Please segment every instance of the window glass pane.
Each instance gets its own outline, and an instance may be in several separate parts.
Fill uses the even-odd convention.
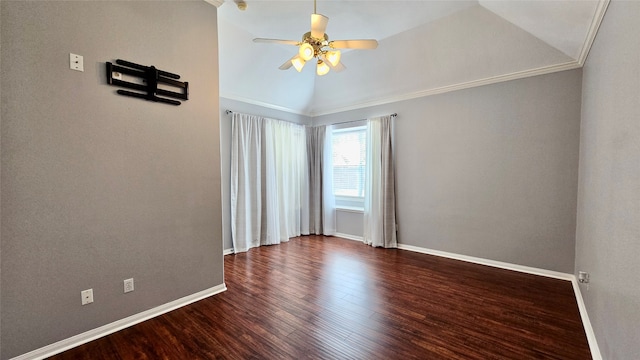
[[[337,130],[333,131],[333,155],[334,195],[345,196],[364,197],[364,184],[366,149],[366,128],[362,127],[356,128],[352,128]]]

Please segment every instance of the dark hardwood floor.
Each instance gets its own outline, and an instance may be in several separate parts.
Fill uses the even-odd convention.
[[[50,359],[538,359],[591,359],[589,349],[570,282],[531,275],[401,250],[372,248],[354,241],[316,236],[294,238],[286,244],[251,249],[248,253],[225,256],[225,280],[228,291],[197,302],[55,356]]]

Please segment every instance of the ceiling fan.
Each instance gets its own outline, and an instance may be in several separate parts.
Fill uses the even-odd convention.
[[[300,47],[298,53],[279,67],[282,70],[286,70],[293,66],[299,72],[301,72],[305,64],[313,58],[317,58],[316,67],[316,73],[320,76],[327,74],[332,69],[337,72],[344,70],[345,66],[340,62],[341,54],[339,49],[375,49],[378,45],[378,41],[371,39],[349,40],[337,40],[329,41],[329,37],[325,32],[328,22],[328,17],[316,13],[316,0],[314,0],[314,12],[311,16],[311,31],[304,34],[301,41],[258,38],[252,40],[257,43],[273,43],[290,45],[294,45]]]

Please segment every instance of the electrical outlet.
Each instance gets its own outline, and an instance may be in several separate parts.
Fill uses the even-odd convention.
[[[589,283],[589,273],[583,271],[579,271],[578,276],[578,281],[581,283]]]
[[[88,290],[81,291],[81,293],[82,305],[86,305],[92,303],[93,303],[93,290],[91,289],[86,289]]]
[[[126,293],[134,291],[134,280],[135,279],[132,278],[124,280],[124,293]]]

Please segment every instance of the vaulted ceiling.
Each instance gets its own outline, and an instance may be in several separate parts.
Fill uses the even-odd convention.
[[[395,0],[379,1],[317,0],[317,12],[330,18],[326,32],[331,40],[373,38],[380,42],[377,50],[343,50],[342,63],[348,68],[340,73],[332,72],[322,77],[315,75],[315,66],[306,66],[300,74],[293,68],[284,71],[277,68],[297,52],[297,47],[285,45],[253,43],[255,37],[297,40],[310,29],[310,16],[313,12],[313,0],[276,1],[264,0],[245,0],[248,8],[241,12],[233,1],[227,0],[218,10],[220,62],[220,96],[231,99],[312,116],[383,103],[397,101],[469,87],[579,67],[583,64],[609,0],[535,0],[407,1]]]

